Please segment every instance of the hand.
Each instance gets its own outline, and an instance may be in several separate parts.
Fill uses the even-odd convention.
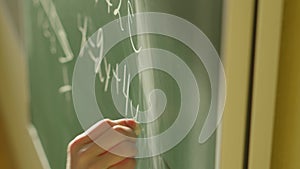
[[[132,119],[128,119],[112,120],[106,119],[99,122],[83,133],[78,136],[73,140],[69,143],[68,148],[67,157],[68,155],[67,164],[67,169],[134,169],[136,164],[134,157],[137,152],[136,144],[135,143],[136,139],[136,135],[135,131],[137,131],[138,127],[137,123]],[[101,142],[101,148],[97,143]]]

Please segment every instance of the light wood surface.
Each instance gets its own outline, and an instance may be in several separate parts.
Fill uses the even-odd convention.
[[[299,49],[300,29],[300,0],[285,0],[284,8],[282,36],[281,52],[278,77],[278,83],[276,107],[273,147],[272,160],[272,169],[300,169],[300,159],[299,161],[300,153],[300,53]]]

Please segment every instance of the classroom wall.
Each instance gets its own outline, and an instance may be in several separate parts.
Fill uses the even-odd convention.
[[[16,167],[14,163],[15,162],[12,155],[11,148],[11,147],[8,140],[5,126],[3,124],[3,120],[1,116],[1,112],[0,113],[0,131],[1,135],[0,144],[0,168],[7,169],[15,169]],[[1,108],[0,110],[1,111]]]
[[[300,168],[300,121],[299,123],[300,117],[300,53],[299,49],[300,29],[300,0],[285,0],[284,9],[282,33],[281,48],[281,53],[279,67],[276,110],[274,131],[272,161],[272,169],[296,169]]]
[[[223,63],[225,67],[227,88],[226,103],[222,121],[222,137],[220,149],[220,169],[242,169],[244,161],[245,141],[245,131],[247,118],[248,94],[250,74],[251,52],[251,47],[253,32],[254,0],[245,0],[241,1],[231,0],[227,0],[225,6],[223,26],[222,48]]]
[[[30,130],[28,111],[28,101],[27,81],[25,59],[22,49],[16,35],[16,30],[12,23],[12,21],[5,7],[0,5],[0,125],[0,131],[1,135],[0,144],[0,169],[42,169],[42,164],[38,157],[39,155],[35,148],[36,144],[31,137],[33,130]]]
[[[14,169],[16,168],[15,163],[15,161],[13,157],[12,148],[9,140],[10,140],[7,129],[7,127],[5,124],[5,119],[3,114],[4,114],[2,103],[0,103],[0,131],[1,135],[0,144],[0,168],[7,169]],[[1,47],[5,40],[5,33],[6,31],[4,27],[5,27],[6,23],[4,23],[4,20],[3,15],[4,17],[3,11],[0,11],[0,45],[1,43],[0,50],[0,57],[2,58],[6,56],[3,55],[5,55]],[[1,82],[5,79],[0,78],[0,87],[4,84]],[[0,60],[0,67],[4,63],[1,58]],[[0,93],[0,97],[4,97],[2,93]]]

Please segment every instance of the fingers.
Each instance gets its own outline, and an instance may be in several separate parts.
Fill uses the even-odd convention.
[[[103,119],[105,120],[102,120],[98,122],[92,126],[87,130],[83,133],[88,136],[92,139],[94,139],[98,137],[104,133],[106,131],[115,125],[115,124],[112,120],[108,119]]]
[[[72,169],[82,169],[90,167],[92,165],[97,167],[95,168],[101,168],[104,166],[108,167],[113,166],[123,161],[127,158],[133,157],[137,152],[135,144],[136,138],[135,129],[138,128],[138,124],[132,119],[113,120],[106,119],[99,122],[94,125],[84,133],[78,136],[69,143],[68,148],[68,161],[67,165]],[[125,164],[129,166],[132,165],[132,161],[128,164]]]
[[[104,133],[112,127],[118,125],[128,126],[129,127],[134,130],[136,127],[137,129],[137,123],[132,119],[122,119],[113,121],[108,119],[105,119],[100,121],[91,127],[85,132],[81,134],[74,139],[70,142],[68,148],[68,152],[77,152],[82,148],[95,140]]]
[[[123,161],[127,158],[131,158],[135,156],[137,152],[136,144],[129,141],[124,141],[112,148],[111,151],[105,153],[99,156],[95,159],[94,163],[92,163],[90,167],[93,168],[102,168],[106,169],[112,166],[113,166],[117,165]],[[122,156],[115,155],[113,152],[117,152],[122,154]]]
[[[111,120],[107,119],[105,119],[100,121],[91,127],[85,132],[79,135],[70,142],[68,146],[68,152],[75,153],[76,153],[82,148],[93,141],[93,139],[100,135],[110,128],[111,128]]]
[[[129,127],[134,130],[138,127],[137,124],[137,122],[133,119],[121,119],[112,121],[115,125],[121,125]]]
[[[109,169],[134,169],[136,165],[136,160],[133,158],[128,158],[124,160],[117,164],[113,166],[108,168]]]
[[[85,134],[90,136],[93,139],[97,138],[100,135],[110,128],[114,126],[119,125],[130,127],[131,129],[135,130],[138,126],[135,120],[131,119],[125,119],[113,120],[105,119],[95,124],[86,131]]]
[[[114,152],[114,149],[112,149],[114,146],[119,144],[124,141],[129,141],[135,144],[136,136],[134,132],[131,128],[125,126],[117,125],[116,125],[114,126],[106,131],[106,132],[96,139],[94,143],[87,149],[85,151],[91,156],[95,156],[100,155],[105,152],[108,151],[109,151],[115,154],[123,156],[122,152]]]

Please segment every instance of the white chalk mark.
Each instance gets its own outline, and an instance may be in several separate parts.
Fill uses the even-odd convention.
[[[97,33],[96,45],[99,50],[98,60],[95,64],[95,73],[99,72],[101,68],[101,61],[103,57],[103,32],[102,28],[100,28]]]
[[[62,48],[65,55],[65,57],[58,58],[61,63],[65,63],[73,60],[74,56],[73,52],[72,51],[65,31],[63,27],[59,17],[56,11],[56,10],[55,6],[51,0],[40,0],[40,2],[45,12],[48,17],[50,23]]]
[[[95,63],[99,61],[98,60],[92,52],[91,50],[88,50],[88,53],[90,57]]]
[[[126,74],[127,76],[126,71],[126,65],[124,65],[124,69],[123,84],[123,91],[122,91],[124,96],[126,100],[125,109],[125,116],[127,117],[128,112],[128,108],[129,94],[130,78],[130,74],[128,74],[127,80],[126,78]],[[127,86],[126,84],[127,81]]]
[[[94,42],[90,39],[89,38],[88,43],[89,43],[91,47],[95,48],[96,46]]]
[[[100,28],[97,33],[96,43],[98,48],[102,46],[103,49],[103,31],[103,30],[104,29]],[[102,53],[103,56],[103,50],[102,50],[101,54]]]
[[[102,73],[101,69],[98,73],[100,75],[98,75],[101,83],[103,83],[105,79],[102,74]]]
[[[139,106],[139,105],[138,103],[136,110],[136,115],[133,117],[136,121],[138,118]]]
[[[128,112],[127,114],[128,110],[128,106],[129,96],[129,92],[130,78],[130,74],[128,74],[128,77],[126,91],[126,101],[125,110],[126,108],[125,113],[127,117]]]
[[[134,115],[133,108],[132,100],[130,100],[131,113],[131,117],[136,120],[137,120],[137,118],[139,110],[139,105],[137,105],[137,107]]]
[[[96,73],[100,74],[98,75],[101,83],[102,82],[103,83],[105,79],[102,74],[102,71],[100,66],[101,62],[100,64],[101,60],[100,59],[95,57],[93,53],[89,50],[88,52],[91,58],[95,63],[95,73]],[[96,66],[99,65],[99,67]]]
[[[109,79],[110,79],[111,64],[108,64],[106,58],[104,58],[105,69],[106,75],[106,79],[104,91],[106,92],[108,88]]]
[[[105,87],[104,91],[107,92],[109,80],[110,79],[110,75],[109,75],[111,70],[111,66],[109,63],[108,68],[106,71],[107,71],[106,74],[106,80]]]
[[[123,25],[120,12],[118,12],[119,22],[121,30],[124,31]]]
[[[81,48],[79,53],[79,57],[83,57],[85,50],[84,46],[83,48]]]
[[[110,8],[114,5],[109,1],[111,0],[106,0],[106,1],[108,8],[108,13],[110,13]]]
[[[85,15],[84,20],[83,26],[81,26],[81,24],[79,23],[81,23],[80,19],[81,19],[80,15],[77,16],[78,20],[78,28],[81,33],[82,37],[81,35],[81,43],[80,47],[81,45],[80,49],[81,49],[79,56],[82,57],[84,52],[84,45],[86,41],[87,32],[87,28],[88,24],[87,25],[88,19]]]
[[[51,54],[55,54],[57,52],[56,45],[56,38],[53,36],[51,36],[50,39],[50,50]]]
[[[65,67],[67,66],[62,66],[63,80],[64,84],[69,84],[69,82],[68,69]]]
[[[72,90],[72,86],[70,85],[65,85],[59,88],[59,93],[64,93],[68,92]]]
[[[43,31],[43,36],[46,38],[50,38],[51,34],[51,32],[49,30],[49,25],[47,21],[44,21],[42,25]]]
[[[130,104],[131,116],[134,117],[133,114],[133,107],[132,100],[130,100]],[[128,118],[127,116],[126,118]]]
[[[122,91],[124,96],[126,96],[125,91],[125,89],[126,85],[125,87],[126,81],[126,65],[124,65],[123,74],[124,72],[123,79],[123,89],[122,87],[123,90]]]
[[[120,9],[122,4],[122,0],[119,0],[119,2],[118,6],[114,11],[114,15],[118,15],[116,14],[120,13]]]
[[[70,91],[72,90],[72,86],[70,85],[65,85],[59,88],[59,93],[64,94],[65,94],[65,98],[67,102],[70,102],[71,100],[71,92]]]
[[[93,53],[89,50],[88,52],[90,56],[90,58],[94,61],[95,65],[95,73],[98,73],[99,75],[100,82],[104,82],[105,78],[103,77],[101,67],[100,68],[101,61],[100,59],[95,57]]]
[[[64,67],[63,65],[62,69],[63,81],[64,85],[61,87],[60,87],[58,91],[60,92],[58,93],[65,93],[71,91],[72,89],[71,85],[69,84],[69,80],[68,71],[65,65]]]
[[[43,36],[48,39],[49,39],[50,43],[50,45],[49,49],[51,54],[55,54],[57,50],[56,49],[56,40],[55,35],[54,35],[50,32],[49,25],[48,21],[44,21],[42,22],[42,26]]]
[[[49,38],[50,38],[51,34],[49,30],[44,30],[43,33],[44,37]]]
[[[91,59],[94,61],[95,65],[95,73],[99,73],[99,78],[101,82],[104,82],[105,78],[103,77],[102,72],[100,65],[101,63],[99,62],[101,62],[100,58],[96,58],[92,51],[90,50],[88,50],[88,53]]]
[[[129,35],[131,44],[133,49],[135,53],[139,53],[141,51],[142,47],[141,47],[138,49],[136,49],[136,48],[133,41],[132,35],[131,26],[130,26],[133,22],[132,18],[134,17],[133,10],[132,6],[130,1],[128,1],[128,23]]]
[[[119,0],[119,3],[117,8],[115,9],[113,14],[116,16],[117,14],[119,18],[119,22],[121,30],[124,31],[124,30],[121,17],[120,10],[122,4],[122,0]]]
[[[64,93],[65,95],[66,101],[69,101],[67,102],[71,101],[71,95],[70,90],[71,92],[72,88],[69,82],[70,82],[69,80],[68,71],[67,67],[64,65],[62,66],[63,80],[64,84],[63,86],[59,88],[59,93]]]
[[[49,30],[44,30],[43,33],[44,37],[49,38],[50,38],[51,34]]]
[[[116,70],[113,70],[113,76],[116,80],[116,89],[118,95],[119,93],[119,83],[121,80],[118,75],[119,74],[118,69],[118,64],[116,64]]]
[[[94,61],[95,65],[95,73],[99,73],[99,78],[101,83],[103,83],[105,81],[105,77],[102,74],[101,66],[101,62],[103,58],[103,31],[104,30],[100,29],[97,34],[96,44],[95,42],[94,42],[90,39],[88,40],[88,44],[93,48],[99,48],[99,53],[97,58],[90,49],[89,51],[88,49],[88,53],[91,59]],[[109,72],[110,74],[111,65],[107,65],[109,66],[106,66],[106,72],[110,71]],[[107,90],[108,83],[107,81],[105,85],[106,87]],[[105,58],[104,59],[106,62]]]

